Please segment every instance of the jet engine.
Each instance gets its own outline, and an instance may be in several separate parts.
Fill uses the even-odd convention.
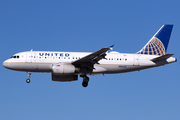
[[[78,70],[77,67],[76,69],[74,65],[65,63],[59,63],[57,64],[53,64],[52,67],[52,73],[55,75],[64,75],[73,74],[79,71]]]

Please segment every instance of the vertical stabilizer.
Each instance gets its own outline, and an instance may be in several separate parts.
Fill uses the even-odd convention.
[[[137,54],[141,54],[156,55],[165,55],[166,53],[169,41],[173,26],[174,25],[163,25],[156,33],[143,48],[138,52],[137,53]]]

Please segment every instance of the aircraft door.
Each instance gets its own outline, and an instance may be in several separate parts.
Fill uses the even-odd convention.
[[[133,63],[134,66],[138,66],[139,64],[139,54],[135,54],[134,56]]]

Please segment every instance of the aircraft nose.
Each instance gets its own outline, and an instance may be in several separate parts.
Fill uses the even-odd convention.
[[[8,69],[12,68],[11,67],[11,63],[9,61],[9,59],[3,62],[3,66]]]
[[[3,65],[5,68],[8,68],[8,64],[6,60],[5,62],[4,60]]]
[[[12,62],[11,59],[9,59],[3,62],[3,66],[8,69],[15,70],[17,69],[17,65],[16,67]]]

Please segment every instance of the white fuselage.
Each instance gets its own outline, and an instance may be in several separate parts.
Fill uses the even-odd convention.
[[[21,52],[16,54],[11,58],[7,60],[3,63],[3,66],[9,69],[20,71],[35,72],[52,72],[52,68],[53,64],[62,63],[66,63],[71,64],[72,62],[82,58],[92,53],[84,52],[59,52],[39,51],[30,51],[28,52]],[[151,61],[153,58],[160,57],[156,55],[150,55],[134,54],[130,54],[114,52],[109,52],[111,53],[106,53],[105,59],[99,60],[98,64],[94,64],[94,67],[93,72],[86,74],[106,74],[121,73],[126,72],[135,71],[152,67],[154,67],[171,63],[176,61],[176,58],[172,57],[169,58],[165,61],[156,62]],[[78,74],[80,73],[76,73],[74,74]]]
[[[89,77],[86,75],[105,74],[111,74],[129,72],[134,71],[138,71],[140,70],[172,63],[177,61],[175,57],[170,57],[175,54],[166,54],[167,48],[169,41],[173,25],[163,25],[156,33],[140,51],[134,54],[130,54],[114,52],[113,51],[109,53],[106,51],[112,50],[114,45],[107,47],[102,48],[92,53],[88,52],[59,52],[39,51],[35,51],[21,52],[14,55],[8,60],[4,61],[3,66],[9,69],[19,71],[24,71],[28,72],[28,78],[25,82],[30,83],[31,72],[50,72],[52,77],[52,81],[57,81],[62,82],[73,81],[78,80],[78,76],[83,77],[82,87],[88,87]]]

